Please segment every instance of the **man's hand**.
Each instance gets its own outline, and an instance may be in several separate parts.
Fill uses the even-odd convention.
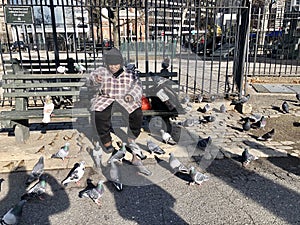
[[[125,102],[132,102],[134,99],[132,95],[128,94],[127,93],[124,97]]]

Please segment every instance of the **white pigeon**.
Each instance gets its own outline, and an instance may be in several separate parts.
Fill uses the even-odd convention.
[[[84,197],[92,199],[96,204],[100,206],[101,204],[100,200],[104,193],[105,189],[104,190],[103,180],[100,180],[97,185],[97,186],[88,187],[83,190],[84,191],[79,192],[79,196],[80,198]]]
[[[68,156],[70,147],[70,143],[67,142],[60,150],[51,156],[51,158],[61,158],[63,160]]]
[[[200,185],[204,182],[209,180],[208,176],[204,174],[201,173],[194,168],[196,167],[191,166],[189,170],[189,173],[193,181],[189,184],[196,184]]]
[[[34,166],[31,172],[26,180],[25,184],[28,186],[29,185],[36,180],[38,180],[41,175],[43,174],[44,170],[44,158],[45,157],[41,156],[38,161]]]
[[[65,74],[68,70],[69,69],[64,66],[60,66],[57,68],[57,72],[63,74]]]
[[[93,150],[92,154],[97,168],[100,168],[101,167],[101,163],[103,152],[103,151],[98,141],[97,141]]]
[[[13,225],[18,224],[19,221],[22,215],[22,212],[24,204],[28,201],[25,200],[21,200],[3,216],[0,222],[1,222],[1,224]]]
[[[110,173],[110,179],[111,181],[118,191],[122,191],[123,189],[123,185],[120,180],[119,170],[116,164],[114,163],[118,160],[114,159],[115,160],[111,160],[110,166],[111,164]]]
[[[85,171],[85,162],[83,161],[79,162],[81,163],[76,163],[67,176],[62,182],[63,185],[66,186],[71,182],[76,182],[74,183],[78,184],[80,180],[83,176]]]
[[[223,104],[221,104],[220,108],[220,112],[223,113],[227,112],[226,111],[226,106]]]
[[[164,143],[172,145],[175,145],[176,143],[173,139],[171,135],[167,132],[163,130],[160,130],[162,139]]]
[[[169,152],[169,164],[171,168],[176,172],[174,173],[180,172],[184,173],[188,173],[188,171],[189,171],[187,167],[180,162],[174,155],[175,154],[171,152],[170,154]]]
[[[46,124],[50,122],[51,120],[51,115],[54,109],[54,102],[53,104],[52,99],[48,94],[45,98],[44,102],[43,113],[43,117],[42,122]]]
[[[150,152],[152,153],[161,154],[165,154],[165,151],[157,144],[150,140],[147,140],[147,146]]]

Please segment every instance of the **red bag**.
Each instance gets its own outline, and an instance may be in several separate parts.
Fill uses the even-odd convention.
[[[150,110],[151,109],[151,105],[147,97],[143,96],[142,97],[141,102],[142,100],[142,105],[141,109],[144,110]]]

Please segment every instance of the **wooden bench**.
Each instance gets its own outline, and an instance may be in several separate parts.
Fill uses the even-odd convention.
[[[53,113],[55,118],[69,118],[90,117],[91,113],[88,106],[93,93],[89,88],[85,86],[85,80],[82,74],[17,74],[3,75],[3,83],[2,87],[4,90],[3,97],[12,99],[14,102],[14,111],[2,111],[0,114],[0,122],[2,127],[10,128],[14,128],[17,143],[18,142],[23,142],[29,138],[29,120],[34,119],[43,119],[43,104],[36,105],[29,103],[38,98],[43,99],[46,95],[68,97],[72,104],[66,106],[64,109],[55,109]],[[153,87],[155,83],[150,76],[161,76],[170,79],[170,84],[174,89],[179,90],[177,76],[177,72],[167,72],[165,73],[154,73],[150,74],[144,73],[139,73],[139,76],[142,81],[145,95],[151,98],[156,98],[155,93],[153,93]],[[183,109],[177,106],[176,110],[170,111],[163,108],[156,107],[155,109],[143,111],[145,119],[149,122],[152,117],[157,116],[161,117],[165,122],[169,131],[171,126],[170,119],[176,117],[179,113],[183,113]]]

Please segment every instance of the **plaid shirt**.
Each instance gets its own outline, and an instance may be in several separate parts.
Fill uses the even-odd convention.
[[[116,101],[126,109],[130,113],[131,113],[138,108],[141,107],[141,100],[143,91],[142,90],[142,83],[135,74],[129,73],[125,71],[118,76],[119,77],[114,77],[112,73],[108,69],[104,67],[99,67],[91,73],[87,79],[88,85],[93,86],[98,86],[99,93],[92,98],[91,103],[91,111],[102,111],[115,101]],[[130,95],[134,98],[133,102],[125,102],[124,98],[126,94]],[[102,82],[98,83],[94,78],[98,75],[102,75]]]

